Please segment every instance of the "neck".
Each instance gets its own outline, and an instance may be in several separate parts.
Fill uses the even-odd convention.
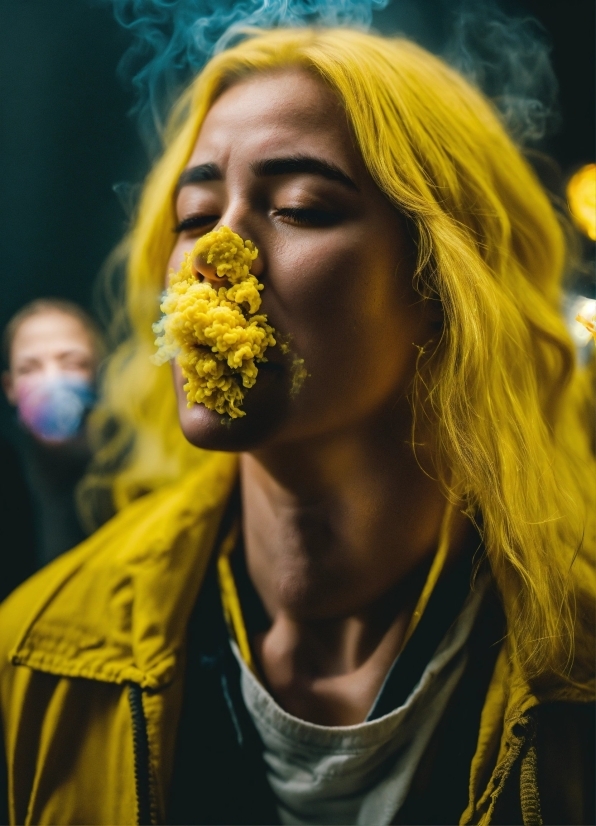
[[[377,422],[344,433],[242,455],[241,466],[245,548],[249,575],[271,619],[271,630],[253,641],[257,657],[268,682],[285,706],[309,720],[326,721],[329,714],[311,709],[313,687],[368,672],[368,678],[351,680],[361,700],[339,719],[357,721],[378,688],[397,653],[435,551],[447,503],[437,483],[421,469],[407,438],[409,429],[407,419],[402,428]],[[456,547],[463,537],[464,525],[456,519],[451,532]],[[306,707],[295,699],[307,693]]]

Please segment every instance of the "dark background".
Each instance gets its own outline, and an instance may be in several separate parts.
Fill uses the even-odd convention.
[[[113,21],[110,7],[85,0],[0,0],[0,157],[1,161],[0,238],[0,329],[21,305],[39,296],[62,296],[91,308],[94,282],[103,261],[125,231],[127,220],[121,201],[113,190],[113,184],[141,181],[150,164],[132,119],[126,115],[133,102],[132,92],[116,75],[117,64],[128,43],[128,35]],[[594,5],[592,0],[545,2],[538,0],[503,0],[505,10],[532,14],[544,25],[552,41],[552,58],[560,86],[562,126],[546,147],[567,174],[594,158]],[[390,8],[376,16],[375,26],[389,32],[398,28],[431,48],[440,48],[448,15],[456,7],[447,0],[394,0]]]

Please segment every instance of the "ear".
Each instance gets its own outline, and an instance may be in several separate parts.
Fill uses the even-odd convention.
[[[2,386],[4,390],[6,396],[8,400],[11,405],[16,406],[17,402],[12,379],[11,373],[8,371],[4,371],[2,374]]]

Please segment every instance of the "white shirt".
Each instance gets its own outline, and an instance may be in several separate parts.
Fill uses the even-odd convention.
[[[350,824],[384,826],[389,825],[404,802],[418,764],[464,670],[467,660],[466,644],[488,583],[486,579],[477,581],[460,614],[446,634],[405,703],[381,718],[346,727],[328,727],[304,721],[283,710],[245,664],[235,643],[231,643],[241,669],[241,688],[245,704],[263,742],[267,777],[276,799],[281,824]]]

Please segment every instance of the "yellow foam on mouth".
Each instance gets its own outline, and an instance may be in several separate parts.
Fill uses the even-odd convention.
[[[266,314],[258,314],[263,286],[249,270],[259,251],[251,241],[245,241],[228,227],[222,227],[199,238],[191,253],[186,253],[179,271],[170,273],[168,286],[160,306],[164,316],[154,326],[157,350],[153,360],[159,365],[175,357],[187,381],[184,387],[190,408],[196,402],[222,415],[236,418],[246,415],[241,408],[246,390],[254,386],[258,373],[258,363],[267,361],[265,354],[266,348],[275,345],[274,330],[268,323]],[[215,267],[219,277],[226,278],[231,286],[215,288],[207,281],[199,281],[192,270],[192,262],[198,255]]]

